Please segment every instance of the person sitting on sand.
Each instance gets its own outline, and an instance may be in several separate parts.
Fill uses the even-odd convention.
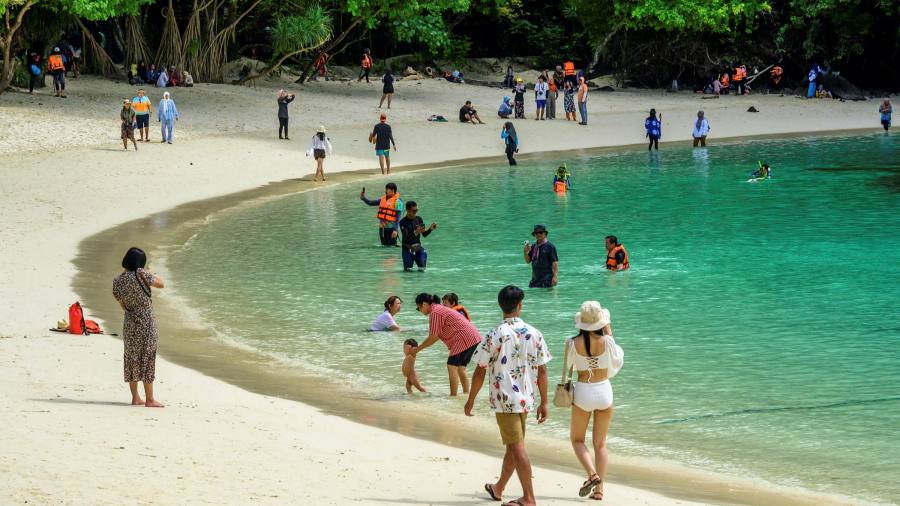
[[[506,71],[502,85],[503,88],[512,88],[514,85],[514,72],[511,64],[507,66]]]
[[[648,116],[645,121],[646,138],[649,139],[648,151],[654,148],[658,151],[658,142],[661,137],[661,114],[657,115],[656,109],[651,109]]]
[[[892,106],[890,99],[887,97],[885,97],[882,104],[879,107],[878,111],[880,115],[880,121],[883,128],[886,133],[891,126]]]
[[[508,119],[513,112],[513,105],[509,96],[504,96],[502,101],[498,109],[498,116],[502,119]]]
[[[466,308],[459,303],[459,299],[456,293],[450,292],[442,296],[442,305],[450,308],[458,312],[464,316],[467,320],[471,321],[471,318]]]
[[[135,112],[132,107],[130,101],[126,99],[123,102],[123,106],[120,112],[121,130],[121,137],[124,146],[123,150],[127,150],[128,142],[129,138],[132,141],[135,151],[138,149],[134,135],[136,116]]]
[[[613,391],[609,380],[617,374],[624,364],[624,353],[612,336],[609,311],[595,301],[588,301],[583,303],[575,317],[575,326],[580,334],[566,340],[565,349],[566,363],[577,371],[577,381],[574,385],[574,395],[571,411],[570,439],[576,456],[587,474],[587,479],[580,487],[579,496],[584,497],[590,495],[593,500],[603,500],[603,482],[608,462],[606,438],[613,414]],[[593,418],[592,440],[594,451],[593,460],[584,437]]]
[[[156,87],[160,88],[164,88],[169,86],[169,78],[167,70],[163,67],[159,73],[157,77],[156,83]]]
[[[428,391],[421,385],[415,369],[415,365],[416,355],[410,352],[412,349],[418,346],[417,340],[411,338],[404,341],[403,352],[404,350],[404,358],[401,369],[403,374],[406,378],[406,389],[408,394],[412,394],[412,388],[414,387],[424,393]]]
[[[186,70],[185,69],[182,73],[183,77],[183,81],[182,86],[187,87],[193,87],[194,85],[194,81],[192,75]]]
[[[316,133],[312,138],[306,153],[306,157],[312,155],[316,161],[317,165],[314,180],[316,182],[320,176],[323,182],[325,181],[324,168],[324,158],[332,153],[332,146],[329,139],[326,136],[326,130],[324,126],[320,126]]]
[[[449,351],[447,362],[451,396],[456,396],[461,383],[463,393],[469,393],[469,384],[466,368],[481,342],[482,338],[475,326],[458,312],[441,305],[439,296],[421,293],[416,296],[416,309],[423,315],[429,317],[429,327],[428,338],[421,344],[411,349],[409,353],[416,354],[429,347],[439,340],[443,342]]]
[[[401,330],[394,317],[401,309],[402,301],[400,297],[395,295],[390,295],[384,303],[384,311],[374,320],[370,326],[369,331],[399,331]]]
[[[480,119],[477,112],[473,107],[471,101],[467,100],[461,108],[459,112],[459,118],[460,122],[466,123],[477,124],[485,124]]]
[[[158,340],[157,324],[151,301],[151,288],[165,288],[162,279],[145,270],[147,261],[145,252],[139,248],[133,247],[126,252],[121,263],[123,270],[113,281],[112,294],[125,312],[123,329],[124,359],[124,379],[129,385],[132,397],[131,404],[149,407],[164,407],[154,397],[153,384],[155,377],[155,363]],[[137,382],[144,382],[145,400],[140,398]]]
[[[157,69],[155,64],[151,63],[147,71],[147,78],[146,80],[148,84],[156,84],[160,73]]]
[[[169,73],[169,80],[168,87],[174,87],[181,86],[183,83],[182,74],[177,70],[175,66],[171,66]]]

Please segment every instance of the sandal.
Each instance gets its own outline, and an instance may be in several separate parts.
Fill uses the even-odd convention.
[[[484,489],[488,494],[493,501],[501,501],[501,498],[498,496],[496,496],[493,490],[493,486],[491,483],[487,483],[484,485]]]
[[[584,482],[579,491],[579,496],[584,497],[588,496],[591,492],[592,489],[602,483],[600,477],[594,472],[589,479]]]
[[[600,488],[599,489],[595,489],[591,495],[591,499],[601,501],[603,500],[603,496],[604,494],[602,488],[602,482],[596,486]]]

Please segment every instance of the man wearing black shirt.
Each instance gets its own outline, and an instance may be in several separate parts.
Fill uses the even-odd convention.
[[[376,155],[379,160],[380,169],[382,174],[390,174],[390,149],[393,144],[394,151],[397,149],[392,134],[391,126],[386,123],[387,115],[383,113],[380,116],[380,122],[376,124],[370,135],[370,142],[375,144]]]
[[[425,227],[423,219],[417,215],[417,205],[415,201],[410,201],[406,203],[406,215],[399,221],[399,225],[402,235],[402,258],[405,271],[411,271],[414,262],[420,272],[424,272],[426,266],[427,254],[421,244],[421,237],[426,237],[438,227],[434,222],[429,227]]]
[[[547,240],[548,231],[544,225],[539,224],[534,227],[532,235],[537,239],[533,245],[526,241],[524,248],[524,262],[532,265],[532,278],[528,287],[550,288],[557,284],[558,274],[558,256],[555,246]]]
[[[460,122],[476,124],[477,123],[485,124],[480,119],[476,110],[472,106],[471,101],[466,101],[464,106],[460,109],[459,114],[459,120]]]

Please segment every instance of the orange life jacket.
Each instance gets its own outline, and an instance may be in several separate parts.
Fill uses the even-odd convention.
[[[364,54],[362,58],[362,62],[361,64],[363,69],[368,69],[372,67],[372,62],[371,58],[368,54]]]
[[[458,312],[464,316],[467,320],[471,321],[471,319],[468,312],[465,307],[459,304],[456,305],[449,308]]]
[[[746,66],[742,65],[735,68],[734,76],[733,77],[733,81],[738,82],[743,81],[746,77],[747,73],[746,72]]]
[[[729,86],[730,82],[730,78],[729,78],[728,74],[723,74],[723,75],[720,80],[722,87],[728,88],[727,87]]]
[[[389,222],[396,222],[398,219],[398,213],[396,207],[397,201],[399,197],[399,193],[394,193],[393,197],[387,198],[385,194],[381,197],[376,216],[377,219]]]
[[[51,54],[48,58],[48,67],[51,72],[59,70],[64,70],[65,68],[63,61],[62,56],[58,54]]]
[[[618,270],[619,265],[616,260],[616,255],[620,250],[624,255],[624,260],[622,264],[624,269],[629,269],[629,263],[627,251],[625,249],[621,244],[619,244],[609,251],[607,257],[606,268],[609,270]]]
[[[575,74],[575,67],[573,62],[571,61],[566,61],[564,64],[564,75],[569,76],[574,76]]]
[[[783,71],[783,70],[780,66],[776,66],[771,69],[770,73],[771,79],[774,83],[779,83],[782,77]]]
[[[567,191],[567,186],[565,181],[562,181],[558,180],[554,182],[554,192],[559,193],[566,193]]]

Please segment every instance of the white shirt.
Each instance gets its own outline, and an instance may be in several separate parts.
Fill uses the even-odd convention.
[[[549,85],[545,82],[538,82],[535,86],[534,90],[535,92],[535,100],[546,100],[547,96],[547,93],[549,89]]]
[[[369,329],[371,331],[388,331],[393,326],[397,326],[396,322],[391,314],[388,310],[386,310],[378,316],[372,323]]]
[[[315,149],[321,149],[325,151],[329,156],[332,152],[332,146],[328,138],[320,139],[317,134],[312,137],[311,142],[307,150],[307,155],[310,156],[313,154]]]
[[[540,332],[519,318],[508,318],[486,335],[472,359],[480,366],[486,368],[486,381],[489,385],[489,402],[493,411],[501,413],[526,413],[534,411],[535,393],[539,367],[549,362],[552,358]]]
[[[695,120],[692,135],[695,139],[696,138],[702,137],[707,135],[710,129],[708,122],[705,117],[701,121],[699,129]]]
[[[588,357],[579,354],[575,349],[574,339],[583,339],[578,336],[571,338],[566,341],[566,359],[567,367],[572,367],[578,371],[589,371],[592,369],[607,369],[607,378],[611,379],[617,374],[624,364],[624,353],[621,347],[617,345],[614,339],[611,335],[604,335],[604,341],[605,349],[603,354],[598,356]]]

